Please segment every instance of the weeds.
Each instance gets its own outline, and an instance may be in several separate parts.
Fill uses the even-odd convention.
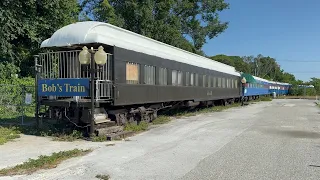
[[[147,123],[143,121],[142,121],[138,124],[133,124],[129,123],[125,125],[124,130],[127,131],[139,132],[144,131],[148,129],[148,123]]]
[[[38,170],[43,169],[49,169],[57,167],[58,164],[67,159],[71,158],[85,155],[92,151],[93,150],[83,150],[76,149],[72,150],[66,151],[61,151],[57,153],[53,153],[52,155],[48,156],[44,156],[42,155],[37,158],[39,159],[30,159],[22,164],[16,165],[18,166],[2,169],[0,171],[0,176],[20,175],[25,174],[30,174]]]
[[[95,142],[103,142],[107,140],[107,137],[105,136],[92,136],[92,141]]]
[[[56,141],[68,141],[70,142],[83,138],[82,133],[79,131],[73,130],[73,132],[72,133],[68,135],[69,134],[58,134],[60,133],[54,134],[53,140]]]
[[[171,121],[170,117],[166,116],[161,116],[157,117],[154,121],[153,119],[152,124],[163,124],[167,123]]]
[[[69,142],[77,140],[83,138],[82,132],[75,130],[71,130],[73,129],[69,128],[64,124],[57,124],[43,123],[43,126],[40,128],[35,127],[37,126],[26,126],[18,125],[14,127],[16,130],[17,131],[21,132],[22,134],[40,136],[45,137],[50,136],[55,141],[69,141]],[[9,126],[5,128],[13,128]],[[1,137],[1,131],[0,133],[0,139]]]
[[[272,101],[272,98],[270,97],[266,97],[262,96],[261,98],[260,96],[260,101]]]
[[[110,176],[108,175],[102,175],[98,174],[100,175],[96,175],[96,179],[97,178],[101,180],[109,180]]]
[[[13,141],[12,140],[20,137],[20,133],[22,133],[15,127],[9,127],[11,128],[1,127],[0,125],[0,145],[2,145],[9,141]]]
[[[115,144],[108,144],[104,145],[108,147],[109,146],[115,146]]]

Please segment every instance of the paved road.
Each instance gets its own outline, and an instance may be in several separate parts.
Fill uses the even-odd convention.
[[[299,180],[320,179],[320,121],[319,108],[314,105],[313,101],[307,100],[275,100],[271,102],[264,102],[244,107],[234,108],[223,112],[201,115],[177,120],[134,137],[130,141],[120,142],[113,146],[103,146],[85,157],[68,160],[54,169],[46,170],[27,176],[16,176],[15,179],[64,179],[68,180],[79,179],[93,179],[98,174],[109,174],[112,180],[150,180],[154,179],[165,180],[182,179],[180,180],[225,179],[247,180],[256,179],[295,179]]]

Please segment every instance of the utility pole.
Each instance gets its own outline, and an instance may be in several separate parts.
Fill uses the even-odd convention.
[[[255,57],[254,63],[255,71],[254,69],[255,73],[254,71],[255,76],[258,76],[258,66],[257,59]]]
[[[304,85],[304,99],[306,99],[306,85]]]

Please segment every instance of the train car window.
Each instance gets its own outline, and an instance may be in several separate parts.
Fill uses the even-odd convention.
[[[217,87],[219,87],[218,80],[217,76],[216,78],[215,76],[216,86]]]
[[[162,85],[167,85],[167,69],[165,68],[160,68],[159,71],[159,84]]]
[[[203,87],[206,87],[206,75],[203,75]]]
[[[127,62],[126,65],[126,83],[129,84],[139,84],[139,74],[140,68],[139,64],[135,63]]]
[[[234,86],[234,80],[232,78],[231,83],[231,87],[233,90]]]
[[[208,76],[208,87],[211,87],[211,76]]]
[[[226,83],[225,78],[222,78],[222,88],[225,88],[226,87]]]
[[[216,87],[216,77],[213,77],[212,80],[213,83],[212,84],[213,87]]]
[[[172,85],[176,86],[177,84],[178,86],[177,72],[176,70],[172,70]]]
[[[144,84],[153,85],[155,85],[155,66],[153,66],[145,65],[144,68]]]
[[[235,88],[238,88],[238,82],[239,81],[235,80]]]
[[[186,86],[189,86],[190,84],[190,77],[189,74],[190,76],[189,72],[186,72]]]
[[[178,71],[178,85],[181,86],[183,85],[183,81],[182,80],[183,76],[181,71]]]
[[[219,78],[218,79],[218,86],[219,88],[222,87],[221,82],[222,84],[221,80],[223,79]]]
[[[190,85],[193,86],[194,86],[194,73],[191,73],[190,78]]]
[[[195,74],[195,86],[199,86],[199,78],[198,74]]]

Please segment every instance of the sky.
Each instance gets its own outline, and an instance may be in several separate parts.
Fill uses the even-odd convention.
[[[228,21],[229,25],[228,29],[217,37],[207,41],[203,48],[205,54],[211,56],[221,54],[242,56],[257,55],[269,56],[275,58],[282,69],[286,72],[294,74],[297,79],[307,81],[314,77],[320,78],[320,0],[262,0],[225,0],[230,4],[230,8],[220,13],[220,17],[221,21]]]

